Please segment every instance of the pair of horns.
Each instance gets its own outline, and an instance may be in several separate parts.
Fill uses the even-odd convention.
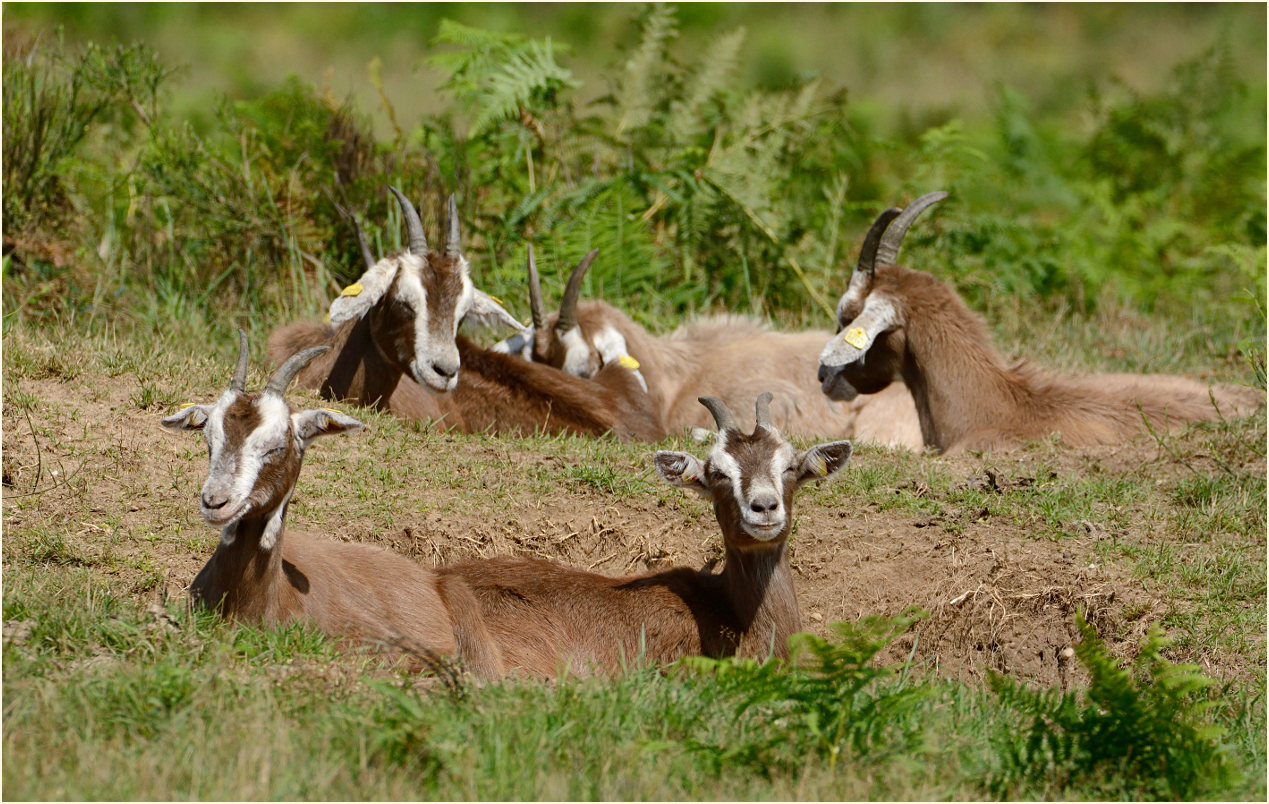
[[[733,414],[721,399],[711,396],[698,397],[698,401],[710,411],[720,432],[726,429],[738,429]],[[756,426],[772,429],[769,408],[772,397],[771,392],[764,392],[757,397],[755,404]]]
[[[555,330],[562,333],[569,331],[577,325],[577,308],[582,281],[585,274],[597,256],[598,249],[593,249],[576,265],[569,278],[562,296]],[[535,330],[541,330],[545,324],[546,314],[532,244],[528,248],[528,275],[532,322]]]
[[[291,356],[275,371],[268,381],[263,392],[282,396],[298,372],[316,357],[329,350],[329,346],[317,346],[306,349]],[[249,361],[248,337],[244,330],[239,329],[239,352],[230,390],[244,394]]]
[[[397,200],[407,227],[409,253],[419,257],[426,257],[428,248],[420,217],[415,207],[395,186],[389,186],[389,190],[393,193]],[[457,257],[461,255],[459,223],[455,195],[451,194],[448,200],[444,255],[451,257]],[[355,230],[362,258],[368,269],[377,263],[355,215],[339,205],[340,213],[350,219]]]
[[[863,272],[870,281],[874,277],[876,265],[894,265],[904,236],[909,227],[924,210],[948,196],[948,192],[938,191],[921,196],[905,209],[893,207],[882,212],[874,222],[866,234],[855,273]]]

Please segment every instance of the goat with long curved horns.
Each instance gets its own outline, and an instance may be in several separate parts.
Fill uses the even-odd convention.
[[[830,401],[821,394],[815,378],[816,360],[829,331],[774,332],[755,319],[727,314],[703,317],[665,336],[654,336],[614,306],[598,301],[578,302],[582,278],[594,259],[592,251],[571,272],[557,312],[549,315],[544,309],[538,273],[530,251],[528,284],[533,321],[531,330],[516,334],[491,348],[559,368],[576,376],[591,377],[608,365],[624,365],[637,375],[669,432],[707,427],[709,419],[695,399],[708,392],[728,401],[750,399],[762,389],[775,389],[778,402],[773,417],[782,430],[794,435],[850,437],[858,441],[913,448],[921,447],[921,433],[912,399],[900,383],[879,397],[865,397],[852,401]]]
[[[330,305],[331,326],[301,321],[275,331],[269,338],[268,354],[276,363],[311,345],[329,345],[332,352],[310,363],[299,375],[300,386],[319,390],[323,396],[387,410],[402,418],[439,421],[443,426],[469,432],[556,433],[595,435],[611,432],[622,438],[658,440],[665,432],[636,376],[618,365],[585,380],[544,365],[535,365],[477,346],[455,330],[462,319],[523,327],[494,299],[473,287],[461,252],[457,205],[450,195],[443,254],[429,249],[417,211],[400,192],[392,188],[408,230],[408,250],[374,262],[357,221],[350,215],[367,268],[363,276]]]
[[[883,230],[872,253],[863,253],[837,308],[837,332],[822,349],[818,374],[824,393],[835,400],[882,392],[900,375],[913,394],[925,444],[947,452],[1011,447],[1057,432],[1069,447],[1119,442],[1144,430],[1143,417],[1153,428],[1166,429],[1183,423],[1249,413],[1264,407],[1264,392],[1238,386],[1208,386],[1181,376],[1116,374],[1077,376],[1057,373],[1023,362],[1008,367],[992,346],[984,324],[947,285],[928,274],[895,265],[899,248],[908,228],[922,212],[948,195],[942,191],[921,196],[898,215],[894,208],[881,214],[872,231]]]

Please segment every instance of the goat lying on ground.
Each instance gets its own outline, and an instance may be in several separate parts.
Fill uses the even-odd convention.
[[[449,427],[468,432],[559,433],[598,435],[611,431],[620,437],[659,440],[665,434],[637,378],[626,369],[615,365],[589,379],[577,378],[549,366],[535,365],[479,347],[455,332],[464,315],[520,326],[493,298],[473,288],[460,250],[456,206],[451,196],[444,254],[428,249],[416,209],[393,187],[410,235],[408,251],[373,262],[357,229],[368,271],[331,304],[331,325],[301,321],[275,331],[269,338],[268,353],[275,364],[308,347],[327,344],[332,350],[306,367],[299,376],[300,387],[318,389],[324,397],[385,409],[402,418],[439,421]]]
[[[920,429],[912,399],[900,383],[883,394],[850,401],[829,401],[821,394],[814,378],[817,358],[828,331],[785,333],[771,331],[756,319],[724,314],[696,320],[663,337],[655,337],[616,308],[604,302],[578,302],[582,278],[594,257],[594,251],[574,269],[565,288],[558,312],[545,314],[538,274],[531,253],[528,274],[533,328],[491,347],[583,377],[594,376],[611,364],[620,364],[639,372],[653,404],[670,432],[709,425],[705,413],[695,402],[702,393],[712,393],[731,405],[754,397],[761,389],[773,390],[778,401],[772,413],[775,424],[786,433],[806,437],[829,435],[916,449],[921,447]]]
[[[213,404],[188,405],[161,422],[170,430],[202,430],[208,446],[210,469],[201,493],[201,514],[209,524],[222,528],[219,546],[189,587],[195,601],[228,617],[270,627],[296,620],[308,621],[330,636],[399,644],[436,653],[456,653],[474,673],[488,680],[501,675],[496,652],[479,617],[471,593],[456,576],[443,577],[396,553],[364,544],[339,542],[285,529],[286,510],[308,445],[316,438],[360,429],[362,422],[332,410],[294,410],[283,397],[297,370],[325,349],[319,346],[291,357],[273,375],[261,393],[245,391],[248,357],[246,333],[240,333],[240,353],[230,388]]]
[[[1063,375],[1022,362],[1009,367],[994,350],[985,327],[953,290],[929,274],[894,265],[898,249],[909,226],[923,210],[947,196],[940,192],[923,195],[905,210],[889,209],[877,222],[885,230],[874,258],[859,263],[837,308],[838,333],[821,350],[819,375],[824,393],[834,399],[881,392],[898,375],[903,377],[915,400],[925,444],[947,452],[1012,447],[1057,431],[1069,446],[1115,443],[1143,431],[1143,415],[1154,428],[1165,429],[1181,423],[1249,413],[1264,406],[1264,392],[1249,388],[1205,385],[1179,376],[1116,374],[1082,376]]]
[[[615,671],[641,655],[656,664],[692,655],[788,656],[787,638],[802,627],[787,552],[794,492],[803,484],[827,478],[845,466],[851,453],[850,441],[836,441],[798,452],[771,425],[769,392],[762,394],[755,405],[756,429],[746,436],[721,400],[707,397],[700,400],[718,422],[717,440],[704,463],[690,453],[661,451],[654,456],[657,470],[668,482],[710,498],[724,539],[725,561],[720,574],[678,568],[637,576],[612,578],[534,558],[510,557],[468,561],[439,569],[440,576],[460,578],[479,602],[480,614],[500,652],[503,668],[548,677],[562,670],[583,674],[598,670]]]

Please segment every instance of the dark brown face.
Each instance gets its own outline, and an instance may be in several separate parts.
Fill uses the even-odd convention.
[[[384,355],[417,382],[439,392],[450,391],[456,385],[460,362],[455,338],[458,323],[472,307],[474,292],[462,257],[449,257],[431,252],[425,262],[408,255],[403,256],[401,265],[390,285],[373,309],[371,331],[377,345]]]
[[[877,393],[893,382],[901,367],[906,349],[906,336],[903,329],[904,317],[897,295],[889,290],[895,279],[894,273],[904,270],[891,266],[876,268],[875,278],[869,283],[858,275],[852,277],[851,286],[839,301],[836,333],[821,353],[818,375],[824,393],[833,400],[848,401],[860,393]]]

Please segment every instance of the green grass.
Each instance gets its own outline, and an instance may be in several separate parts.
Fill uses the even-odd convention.
[[[1013,547],[1055,544],[1148,590],[1148,601],[1125,603],[1103,655],[1089,639],[1071,691],[953,682],[922,666],[879,667],[874,654],[887,624],[865,618],[831,642],[808,642],[836,677],[739,665],[664,674],[637,665],[615,679],[447,687],[297,626],[265,631],[187,612],[170,576],[189,574],[217,542],[185,498],[205,467],[202,444],[175,436],[161,464],[141,433],[178,402],[211,400],[226,386],[240,324],[252,333],[250,386],[263,382],[266,332],[301,315],[318,315],[360,261],[335,199],[362,211],[377,252],[399,246],[399,220],[381,185],[401,181],[435,233],[436,200],[458,189],[475,282],[524,313],[523,249],[538,246],[548,295],[559,296],[558,269],[595,244],[604,247],[584,293],[609,299],[659,333],[704,310],[754,311],[787,328],[829,326],[821,303],[844,291],[856,242],[876,210],[940,187],[954,195],[909,235],[902,258],[951,282],[985,318],[1002,353],[1067,370],[1176,373],[1265,386],[1264,9],[1252,6],[1103,7],[803,6],[775,15],[762,7],[686,6],[675,11],[507,7],[261,9],[250,27],[271,45],[241,51],[242,28],[212,7],[18,6],[5,12],[4,498],[3,614],[5,625],[3,782],[9,799],[517,798],[745,799],[1217,797],[1265,798],[1265,419],[1201,424],[1130,450],[1072,453],[1049,439],[1012,453],[945,458],[860,447],[843,479],[804,490],[798,509],[837,511],[849,536],[862,515],[962,536],[988,531]],[[354,445],[325,441],[310,452],[290,512],[293,523],[384,543],[413,526],[418,550],[440,556],[490,547],[416,531],[461,514],[499,540],[549,495],[657,515],[659,523],[712,530],[710,506],[661,484],[650,468],[651,445],[561,437],[491,438],[349,409],[368,424]],[[1142,756],[1107,765],[1077,748],[1098,718],[1160,736],[1152,706],[1197,729],[1166,769]],[[1067,753],[1022,739],[1037,716],[1070,739]],[[42,119],[54,122],[42,150],[11,159]],[[1170,699],[1146,683],[1163,673],[1190,685]],[[172,30],[203,30],[195,50],[172,50]],[[1197,664],[1217,685],[1155,661]],[[1162,626],[1172,643],[1142,643],[1147,625]],[[548,138],[520,123],[519,105],[532,112]],[[382,90],[362,78],[378,56]],[[103,32],[144,43],[116,48]],[[658,446],[702,451],[681,437]],[[47,24],[68,24],[64,45]]]

